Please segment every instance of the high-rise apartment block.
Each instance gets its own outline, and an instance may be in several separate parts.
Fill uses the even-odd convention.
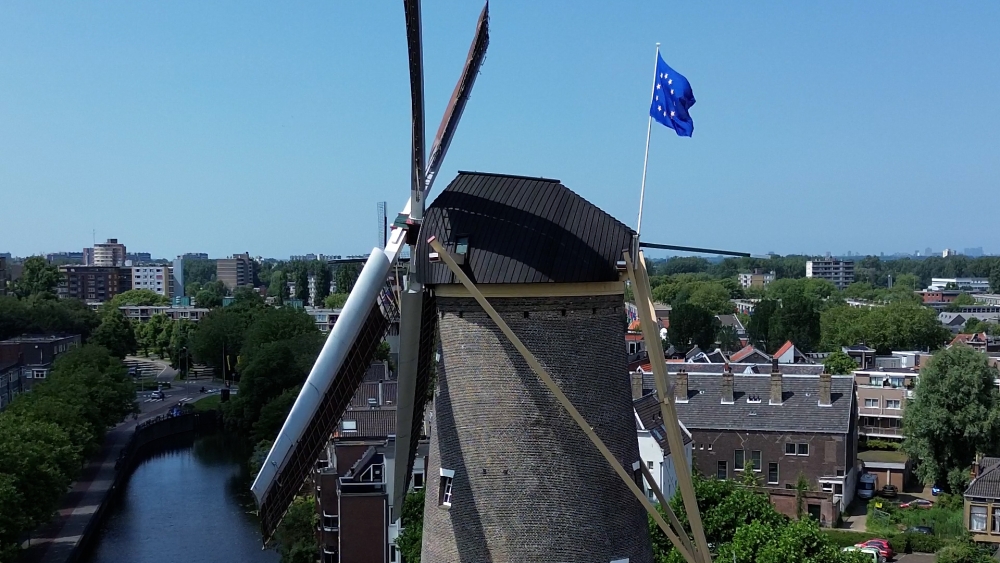
[[[103,243],[95,244],[93,248],[87,248],[83,249],[83,264],[89,266],[116,267],[125,265],[126,255],[126,248],[124,244],[119,243],[117,239],[107,239],[107,242]]]
[[[169,298],[174,295],[174,285],[170,267],[166,266],[136,266],[130,268],[132,276],[132,289],[146,289],[163,296]]]
[[[828,259],[824,260],[819,260],[807,261],[806,266],[806,278],[826,279],[836,285],[838,289],[843,289],[854,282],[855,268],[853,261],[844,261],[837,259]]]
[[[59,268],[63,276],[58,288],[59,298],[74,298],[90,302],[106,302],[118,294],[132,289],[132,269],[115,267],[66,265]]]
[[[232,290],[238,287],[253,285],[253,261],[248,253],[234,254],[231,258],[217,260],[217,279],[223,282],[227,289]]]
[[[776,275],[774,271],[766,272],[760,269],[754,269],[753,273],[739,273],[739,282],[743,288],[749,288],[751,287],[762,288],[775,280]]]

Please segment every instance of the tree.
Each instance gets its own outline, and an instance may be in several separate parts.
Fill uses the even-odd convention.
[[[805,295],[789,294],[782,300],[780,308],[776,311],[771,320],[768,335],[768,352],[773,353],[787,341],[791,341],[800,349],[806,352],[814,351],[819,345],[821,338],[821,321],[815,300]]]
[[[130,322],[119,310],[113,310],[105,315],[101,323],[90,337],[89,342],[102,346],[118,358],[123,358],[136,350],[137,344],[136,335]]]
[[[750,317],[747,327],[748,337],[751,343],[759,348],[767,349],[768,345],[771,321],[777,311],[779,306],[777,301],[770,299],[765,299],[757,303]]]
[[[683,303],[673,307],[670,313],[670,322],[668,330],[668,336],[671,343],[680,351],[686,351],[695,345],[708,350],[715,341],[718,320],[711,312],[699,306],[688,303]]]
[[[332,280],[332,275],[329,266],[323,262],[317,262],[315,266],[315,300],[314,307],[322,303],[330,293],[330,287]]]
[[[859,368],[857,364],[848,354],[841,351],[836,351],[823,360],[823,364],[827,372],[834,375],[849,375]]]
[[[193,362],[193,356],[191,348],[191,341],[197,326],[195,323],[185,319],[181,319],[173,322],[170,332],[170,338],[168,348],[172,367],[181,370],[181,376],[186,378],[188,370]]]
[[[1000,325],[984,321],[974,317],[968,319],[963,327],[962,332],[968,334],[985,332],[991,335],[996,335],[1000,330]]]
[[[49,265],[45,258],[38,256],[34,256],[24,260],[21,277],[13,282],[13,293],[19,298],[24,299],[34,295],[44,298],[56,299],[56,289],[63,276],[56,266]]]
[[[730,325],[719,326],[716,337],[720,348],[723,352],[730,353],[738,351],[741,347],[741,343],[735,328]]]
[[[282,304],[288,296],[287,277],[284,271],[280,270],[274,270],[271,275],[270,282],[268,285],[268,295],[276,298],[277,303]]]
[[[253,440],[258,443],[262,441],[273,441],[277,436],[301,390],[301,385],[297,385],[286,390],[265,404],[261,409],[257,420],[253,425]]]
[[[968,293],[961,293],[956,296],[954,300],[946,306],[946,310],[951,312],[960,311],[962,307],[975,305],[976,303],[975,299]]]
[[[162,357],[165,355],[165,351],[169,348],[173,328],[172,323],[165,314],[160,313],[154,315],[147,321],[141,324],[135,329],[137,343],[140,349],[146,354],[151,351]]]
[[[996,559],[991,556],[988,550],[980,548],[970,541],[957,541],[946,546],[937,553],[936,563],[996,563]]]
[[[338,309],[343,308],[349,295],[341,293],[334,293],[328,295],[324,300],[324,304],[326,308],[334,309]]]
[[[1000,264],[995,264],[992,268],[989,275],[989,279],[990,289],[992,293],[1000,293]]]
[[[730,291],[720,283],[711,282],[699,284],[692,290],[687,302],[699,306],[715,314],[729,314],[733,312],[733,305],[730,301]]]
[[[401,522],[403,529],[396,540],[396,544],[401,553],[403,562],[408,563],[420,563],[422,543],[422,533],[423,513],[425,498],[425,489],[409,491],[405,497],[402,509]]]
[[[336,292],[347,294],[352,290],[359,273],[358,264],[354,263],[348,263],[344,264],[340,264],[336,270],[335,279]]]
[[[314,563],[319,549],[316,538],[316,527],[318,523],[318,517],[315,497],[310,494],[295,497],[281,522],[275,531],[275,539],[278,545],[277,550],[281,556],[282,563]]]
[[[845,305],[829,308],[823,311],[820,318],[821,336],[820,349],[826,351],[839,351],[841,347],[864,343],[869,336],[868,332],[865,327],[867,319],[870,313],[870,309],[852,307]]]
[[[236,365],[238,355],[243,343],[244,334],[250,323],[250,316],[231,306],[213,310],[200,320],[191,340],[191,350],[197,362],[216,367],[221,374],[225,368],[225,373],[229,373],[230,368]]]
[[[304,304],[308,304],[309,298],[309,274],[305,265],[302,265],[295,270],[295,298],[301,300]]]
[[[122,306],[132,305],[135,306],[151,306],[168,305],[171,301],[166,297],[148,289],[132,289],[119,294],[108,301],[102,307],[104,311],[115,310]]]
[[[196,283],[200,286],[216,279],[217,264],[215,260],[201,259],[183,259],[183,271],[184,279],[188,284],[192,283]]]
[[[944,485],[950,492],[961,494],[968,479],[968,470],[977,453],[996,455],[1000,449],[1000,412],[997,389],[994,381],[999,375],[996,368],[991,367],[986,356],[966,346],[955,346],[936,354],[922,370],[915,391],[915,398],[908,404],[903,417],[903,432],[905,436],[902,448],[911,458],[921,460],[916,471],[923,483]]]
[[[223,300],[223,296],[210,290],[203,289],[195,294],[195,302],[197,306],[207,308],[212,308],[221,307]]]

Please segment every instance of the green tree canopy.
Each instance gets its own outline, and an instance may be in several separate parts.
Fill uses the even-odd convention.
[[[990,364],[986,356],[966,346],[955,346],[935,354],[927,365],[923,367],[915,391],[915,397],[904,410],[903,429],[905,437],[902,448],[910,457],[921,461],[916,470],[917,474],[924,483],[942,485],[954,493],[961,494],[968,479],[968,470],[977,453],[996,455],[1000,450],[1000,407],[995,379],[1000,375]]]
[[[324,301],[325,308],[336,309],[343,308],[349,294],[339,293],[328,294]]]
[[[827,372],[834,375],[849,375],[859,368],[857,364],[848,354],[838,350],[823,360],[823,364]]]
[[[733,306],[730,300],[730,290],[726,288],[723,284],[715,282],[700,283],[692,290],[687,302],[694,305],[704,308],[714,314],[731,314],[733,311]]]
[[[682,303],[673,307],[670,313],[668,336],[670,342],[678,351],[686,352],[696,345],[705,350],[710,349],[715,341],[718,321],[714,315],[708,310],[696,305],[688,303]]]
[[[166,297],[148,289],[133,289],[121,293],[115,296],[103,305],[103,310],[117,310],[119,307],[131,305],[136,306],[151,306],[168,305],[171,301]]]
[[[319,549],[316,537],[316,529],[318,522],[318,514],[314,495],[308,494],[295,497],[275,532],[275,538],[282,563],[315,563]]]
[[[330,287],[332,280],[332,274],[330,268],[326,263],[317,261],[315,268],[315,298],[316,302],[312,305],[317,306],[323,304],[327,296],[330,295]]]
[[[352,290],[360,271],[358,264],[354,263],[338,264],[335,275],[335,280],[336,292],[347,294]]]
[[[781,305],[771,318],[768,335],[768,352],[773,353],[787,341],[791,341],[800,349],[807,352],[813,351],[819,347],[821,338],[821,319],[816,299],[804,294],[800,295],[792,293],[782,299]]]
[[[136,334],[130,321],[118,310],[112,310],[106,314],[98,327],[94,331],[89,341],[103,347],[119,358],[123,358],[136,350],[137,346]]]
[[[21,277],[12,283],[13,294],[22,299],[34,296],[52,299],[56,298],[56,289],[63,277],[57,266],[50,265],[42,256],[34,256],[24,260]]]
[[[420,563],[422,544],[422,534],[423,514],[425,499],[425,489],[409,491],[405,497],[402,509],[401,522],[403,529],[395,542],[405,563]]]
[[[767,349],[770,335],[770,330],[771,322],[778,310],[779,306],[777,301],[770,299],[764,299],[757,303],[753,311],[747,324],[747,329],[748,337],[751,343],[761,349]]]
[[[961,293],[956,296],[954,300],[946,306],[946,311],[960,311],[962,307],[975,305],[976,303],[975,299],[968,293]]]

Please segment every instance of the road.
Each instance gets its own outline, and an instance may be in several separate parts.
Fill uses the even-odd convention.
[[[174,380],[179,372],[163,360],[129,356],[124,361],[130,367],[136,367],[138,373],[145,377],[153,375],[158,384],[170,383],[170,387],[162,390],[164,399],[155,399],[152,394],[157,389],[151,388],[145,391],[137,392],[137,400],[140,410],[140,418],[166,404],[173,405],[179,403],[187,403],[195,400],[204,395],[199,391],[203,387],[210,390],[216,390],[221,386],[217,384],[213,385],[209,380]]]

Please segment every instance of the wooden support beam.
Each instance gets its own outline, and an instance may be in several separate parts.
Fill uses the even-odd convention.
[[[666,513],[674,530],[679,536],[688,551],[695,554],[695,551],[685,530],[670,506],[667,499],[664,496],[661,489],[657,484],[653,476],[646,465],[644,461],[640,459],[643,474],[646,480],[660,504]],[[681,458],[685,457],[682,452]]]
[[[654,318],[655,311],[651,297],[648,277],[646,273],[643,252],[639,252],[638,261],[633,265],[630,254],[626,250],[624,258],[632,283],[647,351],[654,374],[664,427],[671,452],[683,456],[685,450],[675,407],[673,393],[668,383],[668,377],[662,344]],[[702,563],[711,563],[711,555],[708,547],[693,485],[690,468],[684,463],[675,463],[674,465],[685,508],[695,541],[695,554]]]
[[[626,471],[552,378],[487,300],[443,246],[434,236],[427,241],[458,279],[510,341],[536,374],[592,442],[619,476],[625,483],[675,547],[688,563],[699,563],[693,553],[689,552],[679,537],[671,530],[670,526],[652,504],[630,475]],[[676,451],[684,453],[682,448]]]

